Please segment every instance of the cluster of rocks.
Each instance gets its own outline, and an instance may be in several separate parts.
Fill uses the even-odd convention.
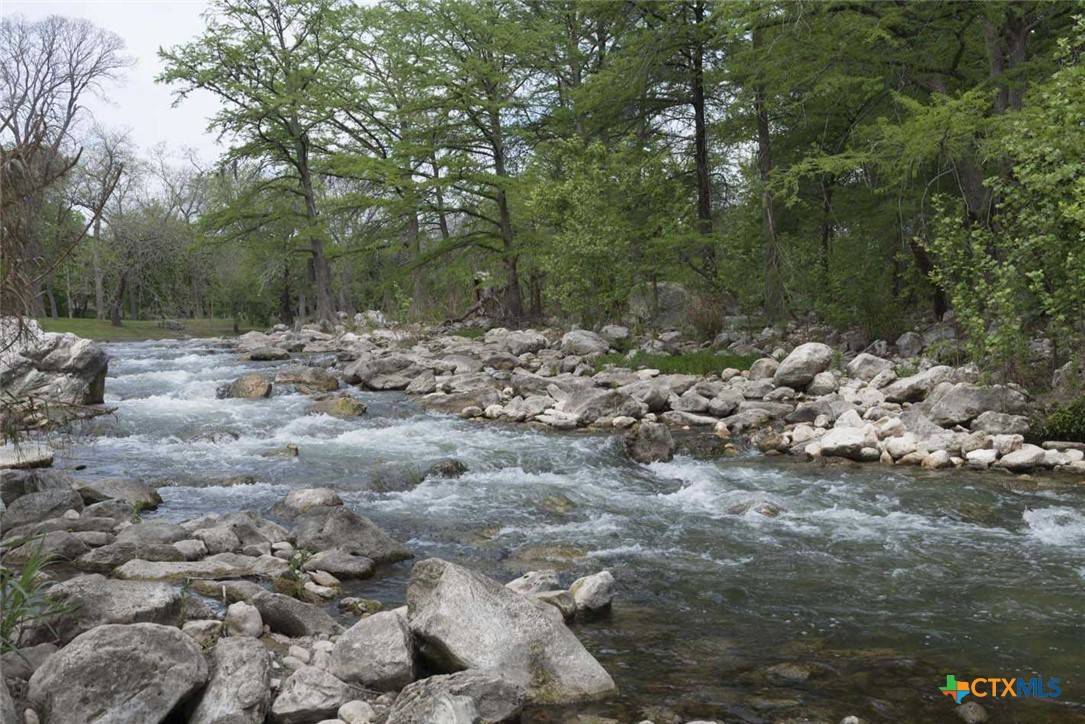
[[[323,488],[292,491],[263,516],[250,512],[208,515],[178,523],[132,516],[159,503],[154,491],[134,481],[81,481],[49,469],[0,471],[5,567],[14,567],[40,551],[57,564],[43,593],[55,606],[44,620],[26,620],[14,634],[20,649],[3,655],[2,720],[26,722],[125,721],[156,722],[179,714],[192,723],[277,722],[495,722],[515,719],[526,704],[569,704],[602,698],[616,692],[613,680],[565,624],[575,617],[589,618],[609,609],[615,593],[615,579],[606,571],[579,579],[563,590],[554,571],[533,571],[505,585],[445,560],[431,559],[414,564],[406,593],[407,605],[385,612],[379,603],[342,595],[342,580],[369,578],[379,566],[411,558],[411,552],[366,517],[346,508],[335,492]],[[328,613],[337,600],[340,616]]]
[[[611,325],[598,331],[576,330],[565,333],[494,328],[476,338],[436,333],[412,335],[389,329],[333,335],[313,328],[243,336],[241,350],[268,349],[335,352],[343,381],[366,390],[402,390],[414,395],[425,409],[473,418],[535,423],[562,430],[590,427],[628,430],[629,453],[640,462],[670,459],[675,443],[667,428],[701,429],[721,436],[752,435],[759,449],[772,453],[789,452],[805,458],[834,458],[940,468],[959,466],[1000,468],[1014,472],[1048,469],[1085,473],[1085,445],[1055,441],[1034,445],[1024,442],[1029,430],[1027,390],[1015,385],[984,385],[975,366],[953,367],[922,359],[889,359],[869,351],[845,355],[818,341],[800,344],[787,354],[780,348],[754,362],[748,370],[726,369],[711,375],[669,374],[611,364],[597,371],[594,358],[632,344],[629,329]],[[924,335],[907,333],[893,345],[879,341],[869,347],[874,351],[914,353],[948,338],[949,325],[941,323]],[[643,343],[641,348],[664,353],[689,349],[676,332]],[[730,351],[761,351],[747,342],[730,341]]]

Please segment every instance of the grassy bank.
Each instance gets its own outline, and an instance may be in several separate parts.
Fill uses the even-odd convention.
[[[717,352],[713,350],[699,350],[694,352],[671,356],[661,355],[653,355],[638,351],[630,360],[622,353],[599,356],[594,361],[595,369],[602,370],[608,364],[636,369],[641,368],[657,369],[666,374],[685,374],[704,375],[722,372],[725,368],[748,369],[758,356],[744,356]]]
[[[115,341],[190,338],[234,336],[232,321],[227,319],[191,319],[181,320],[185,327],[183,330],[172,330],[161,326],[155,321],[124,321],[122,328],[112,327],[109,321],[93,319],[43,318],[37,320],[46,332],[70,332],[82,337],[102,341]],[[240,329],[242,333],[252,330],[251,326],[242,325]]]

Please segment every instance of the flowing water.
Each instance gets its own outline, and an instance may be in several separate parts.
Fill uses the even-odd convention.
[[[575,624],[575,632],[618,681],[621,697],[589,710],[623,720],[714,717],[722,721],[837,720],[851,713],[870,721],[956,721],[953,703],[938,691],[948,673],[963,679],[986,677],[1060,678],[1060,698],[982,699],[996,721],[1085,721],[1085,486],[1014,484],[1008,475],[890,470],[880,466],[823,467],[754,456],[709,460],[681,457],[645,467],[629,462],[614,435],[560,433],[426,414],[397,393],[360,393],[370,411],[352,421],[303,414],[309,398],[280,391],[270,400],[217,400],[215,388],[244,372],[275,367],[275,363],[242,362],[215,341],[113,344],[106,401],[119,409],[63,453],[58,466],[86,465],[85,475],[130,475],[166,484],[156,517],[181,519],[209,512],[267,508],[291,488],[333,486],[347,503],[408,543],[418,556],[454,559],[505,581],[530,568],[556,567],[565,585],[584,573],[609,568],[621,587],[613,614],[603,620]],[[401,605],[410,564],[405,562],[351,592]],[[411,484],[430,464],[450,456],[462,460],[470,470],[460,478]],[[235,442],[190,442],[195,434],[226,430],[241,435]],[[237,474],[255,475],[255,485],[217,488],[209,482]],[[261,457],[259,452],[291,444],[301,447],[297,458]],[[777,517],[741,511],[752,503],[779,506]]]

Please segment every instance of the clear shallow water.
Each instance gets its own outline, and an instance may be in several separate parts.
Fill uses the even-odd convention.
[[[337,489],[346,502],[407,542],[420,559],[433,555],[459,560],[505,581],[531,568],[557,567],[565,584],[584,573],[609,568],[621,584],[615,611],[607,620],[577,625],[576,632],[616,678],[622,698],[592,710],[623,719],[705,716],[728,721],[837,720],[850,713],[875,721],[955,721],[952,703],[937,691],[948,672],[962,679],[984,676],[1060,678],[1063,695],[1057,700],[984,700],[997,721],[1085,721],[1085,493],[1080,485],[1020,492],[1001,474],[926,474],[878,467],[818,467],[753,456],[708,461],[687,457],[643,467],[627,461],[615,436],[558,433],[423,414],[401,394],[361,393],[370,411],[354,421],[304,415],[308,397],[285,393],[260,401],[215,399],[215,388],[244,372],[275,367],[278,363],[244,363],[207,341],[114,344],[106,397],[118,413],[94,423],[94,436],[71,445],[58,465],[86,465],[85,475],[130,475],[167,483],[158,516],[179,520],[212,511],[268,508],[290,488],[326,485]],[[401,603],[410,564],[402,564],[361,585],[355,593]],[[462,478],[407,485],[433,462],[458,457],[470,470]],[[256,476],[257,485],[219,488],[206,482],[242,473]],[[219,444],[187,441],[198,433],[232,430],[240,439]],[[809,679],[766,674],[768,666],[795,661]],[[772,503],[784,511],[775,518],[736,512],[752,503]],[[300,446],[299,458],[260,457],[259,452],[291,443]]]

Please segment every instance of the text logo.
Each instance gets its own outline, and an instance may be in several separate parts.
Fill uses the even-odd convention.
[[[1061,695],[1058,678],[1045,679],[1038,677],[1027,679],[1019,678],[987,677],[958,681],[955,675],[946,675],[946,685],[938,688],[945,696],[952,697],[957,704],[961,703],[966,696],[971,695],[978,698],[995,697],[1024,697],[1055,698]]]

